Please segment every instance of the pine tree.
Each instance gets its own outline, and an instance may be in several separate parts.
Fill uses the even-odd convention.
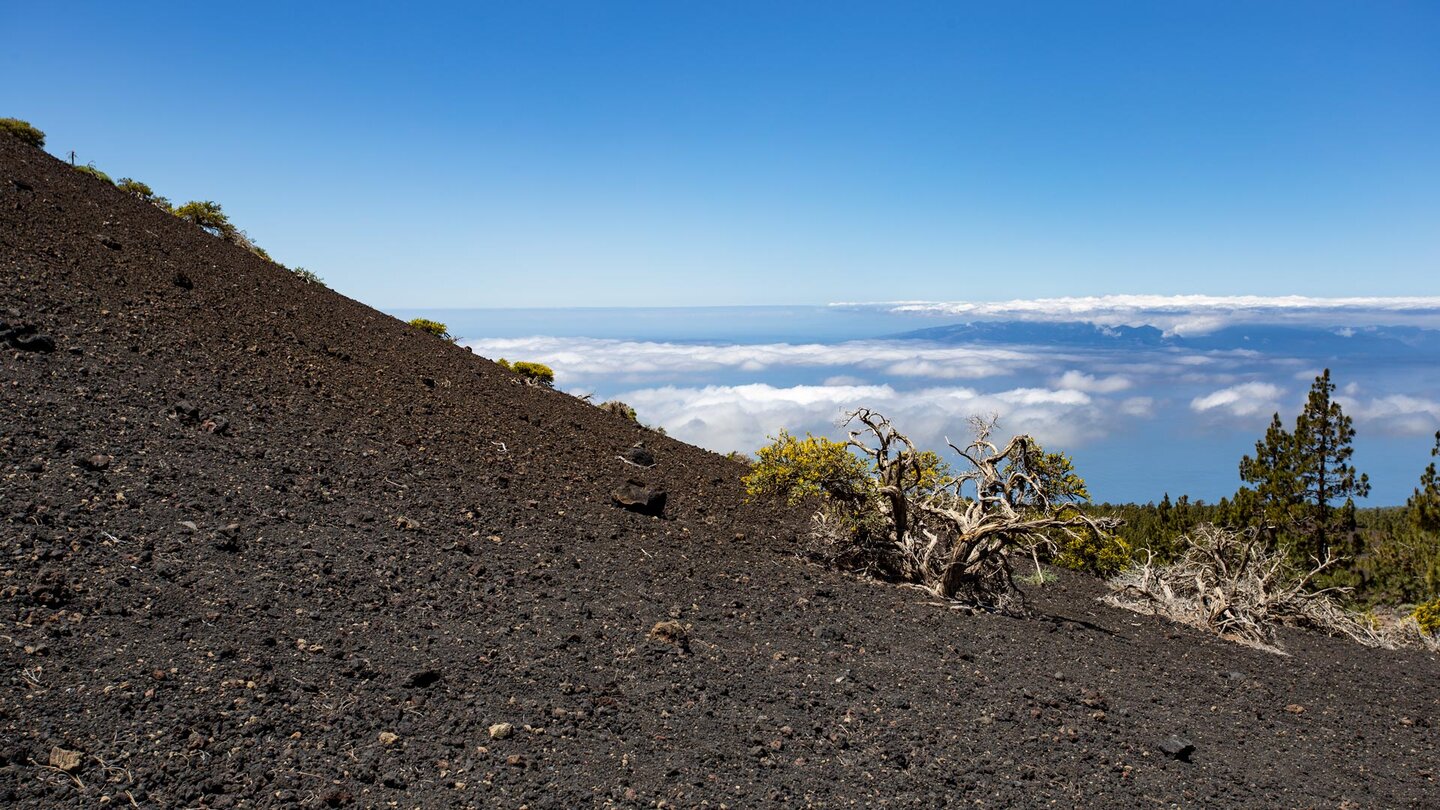
[[[1303,502],[1298,471],[1300,466],[1296,437],[1285,429],[1279,414],[1275,413],[1264,437],[1256,442],[1254,458],[1248,455],[1242,458],[1239,469],[1241,479],[1252,486],[1237,492],[1232,506],[1240,522],[1258,526],[1274,545],[1281,534],[1302,518]]]
[[[1269,535],[1272,543],[1289,540],[1298,556],[1323,558],[1329,553],[1332,538],[1338,535],[1353,535],[1355,524],[1354,498],[1369,495],[1368,475],[1359,474],[1352,464],[1354,429],[1352,423],[1332,397],[1335,388],[1327,368],[1313,383],[1305,407],[1296,420],[1294,432],[1286,430],[1277,412],[1263,438],[1257,442],[1255,456],[1244,456],[1240,463],[1240,478],[1252,487],[1242,487],[1235,497],[1233,506],[1251,525],[1258,525]]]
[[[1407,501],[1406,510],[1412,525],[1423,533],[1440,533],[1440,476],[1437,472],[1436,464],[1432,461],[1422,474],[1419,486]],[[1435,433],[1435,446],[1431,451],[1431,457],[1440,456],[1440,430]]]
[[[1353,454],[1352,443],[1355,433],[1351,420],[1331,397],[1335,388],[1328,368],[1312,384],[1305,408],[1297,419],[1294,439],[1302,496],[1306,503],[1309,551],[1322,560],[1329,552],[1332,538],[1337,534],[1353,535],[1355,524],[1354,497],[1367,497],[1370,487],[1367,474],[1359,474],[1350,461]],[[1339,509],[1332,507],[1332,502],[1344,499]]]

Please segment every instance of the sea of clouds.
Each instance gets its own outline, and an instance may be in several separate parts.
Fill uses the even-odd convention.
[[[1331,366],[1340,389],[1337,397],[1362,433],[1421,439],[1440,427],[1440,358],[1421,358],[1397,365],[1387,358],[1310,356],[1256,350],[1243,344],[1195,352],[1168,346],[1112,349],[1069,346],[947,344],[911,338],[860,338],[835,342],[696,342],[533,336],[467,340],[466,344],[483,356],[540,361],[555,368],[559,388],[599,399],[621,399],[637,409],[643,422],[664,427],[672,436],[718,451],[753,451],[782,429],[840,437],[845,413],[862,406],[882,411],[924,446],[965,437],[967,419],[974,415],[998,415],[1005,431],[1031,433],[1048,446],[1073,450],[1141,436],[1177,446],[1223,438],[1244,449],[1277,411],[1289,419],[1300,409],[1316,373]],[[1100,327],[1150,325],[1178,335],[1248,324],[1304,325],[1336,330],[1386,325],[1440,328],[1440,298],[1353,299],[1110,296],[975,304],[951,303],[846,304],[914,314],[916,328],[966,321],[1088,322]]]

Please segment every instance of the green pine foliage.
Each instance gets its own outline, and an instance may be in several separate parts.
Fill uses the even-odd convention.
[[[1314,382],[1305,408],[1297,419],[1294,436],[1299,460],[1298,474],[1308,513],[1306,552],[1322,560],[1337,542],[1345,543],[1341,553],[1352,553],[1349,541],[1356,527],[1354,497],[1367,497],[1370,490],[1368,476],[1358,472],[1351,462],[1355,432],[1351,418],[1344,414],[1339,403],[1332,399],[1335,388],[1327,368]]]
[[[1288,432],[1277,412],[1263,438],[1257,441],[1255,456],[1244,456],[1239,464],[1240,476],[1247,485],[1236,494],[1234,506],[1240,523],[1260,528],[1271,544],[1286,546],[1298,561],[1326,558],[1338,541],[1342,555],[1355,553],[1356,510],[1353,498],[1369,495],[1369,479],[1351,464],[1355,431],[1351,420],[1333,398],[1335,387],[1327,368],[1314,382],[1293,430]]]
[[[14,118],[0,118],[0,133],[4,133],[17,138],[30,145],[38,148],[44,146],[46,134],[26,121]]]
[[[1440,477],[1437,473],[1436,463],[1432,461],[1422,473],[1420,485],[1407,501],[1406,508],[1409,519],[1416,530],[1431,534],[1440,534]],[[1435,433],[1435,445],[1430,452],[1432,457],[1440,456],[1440,430]]]

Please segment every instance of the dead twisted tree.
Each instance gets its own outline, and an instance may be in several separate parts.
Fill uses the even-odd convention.
[[[1308,570],[1297,569],[1283,551],[1266,546],[1254,530],[1235,532],[1204,524],[1186,538],[1183,554],[1171,564],[1156,565],[1151,555],[1109,582],[1114,592],[1105,600],[1118,607],[1165,616],[1171,620],[1207,629],[1233,639],[1279,653],[1274,632],[1281,626],[1303,626],[1348,636],[1368,646],[1389,646],[1376,630],[1343,609],[1333,597],[1345,589],[1335,588],[1311,589],[1317,577],[1342,561],[1329,554]]]
[[[1082,483],[1057,456],[1047,456],[1028,434],[1016,436],[1000,447],[990,440],[997,419],[971,419],[976,438],[963,448],[946,441],[967,466],[958,473],[938,475],[923,453],[882,414],[861,408],[848,415],[849,445],[870,458],[874,465],[876,505],[888,530],[884,550],[889,558],[885,567],[902,580],[914,583],[941,597],[980,602],[996,599],[1004,601],[1020,593],[1013,579],[1012,556],[1018,552],[1037,556],[1037,549],[1052,549],[1055,534],[1103,533],[1117,525],[1117,520],[1090,518],[1077,507],[1086,499]]]

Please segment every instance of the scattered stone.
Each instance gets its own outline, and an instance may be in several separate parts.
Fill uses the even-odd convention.
[[[397,527],[403,530],[410,531],[419,530],[421,527],[421,523],[405,516],[397,516],[396,521]]]
[[[507,757],[506,762],[508,766],[523,767],[526,765],[526,760],[521,754],[512,754]]]
[[[680,621],[671,619],[658,622],[653,625],[648,634],[650,638],[662,642],[676,645],[685,650],[689,649],[688,631]]]
[[[199,409],[187,400],[181,399],[172,406],[172,411],[182,422],[193,423],[199,421]]]
[[[102,471],[108,468],[113,460],[109,455],[98,453],[84,458],[79,461],[79,465],[88,470],[93,471]]]
[[[378,734],[378,739],[381,744],[387,746],[391,745],[398,741],[399,737],[397,734],[389,731],[383,731]]]
[[[507,722],[501,722],[489,726],[488,731],[490,739],[505,739],[509,737],[513,734],[513,725]]]
[[[667,497],[665,490],[649,488],[639,481],[629,480],[626,486],[618,488],[612,492],[612,498],[615,504],[631,512],[657,517],[662,516]]]
[[[49,765],[69,774],[78,769],[82,762],[82,756],[80,752],[56,746],[51,749],[49,756]]]
[[[1306,709],[1302,705],[1293,703],[1288,705],[1284,708],[1286,712],[1297,715],[1305,713]]]
[[[12,327],[0,321],[0,341],[15,350],[48,353],[55,351],[56,345],[54,339],[49,335],[38,333],[35,326],[24,325]]]
[[[1188,762],[1196,749],[1194,744],[1186,739],[1172,735],[1160,743],[1159,750],[1163,753],[1179,761]]]
[[[625,450],[621,456],[625,461],[636,466],[648,468],[652,467],[656,464],[656,460],[652,452],[647,449],[643,446],[643,442],[639,442]]]
[[[195,522],[186,520],[187,521],[180,521],[177,523],[189,533],[193,533],[198,532],[199,528]]]

